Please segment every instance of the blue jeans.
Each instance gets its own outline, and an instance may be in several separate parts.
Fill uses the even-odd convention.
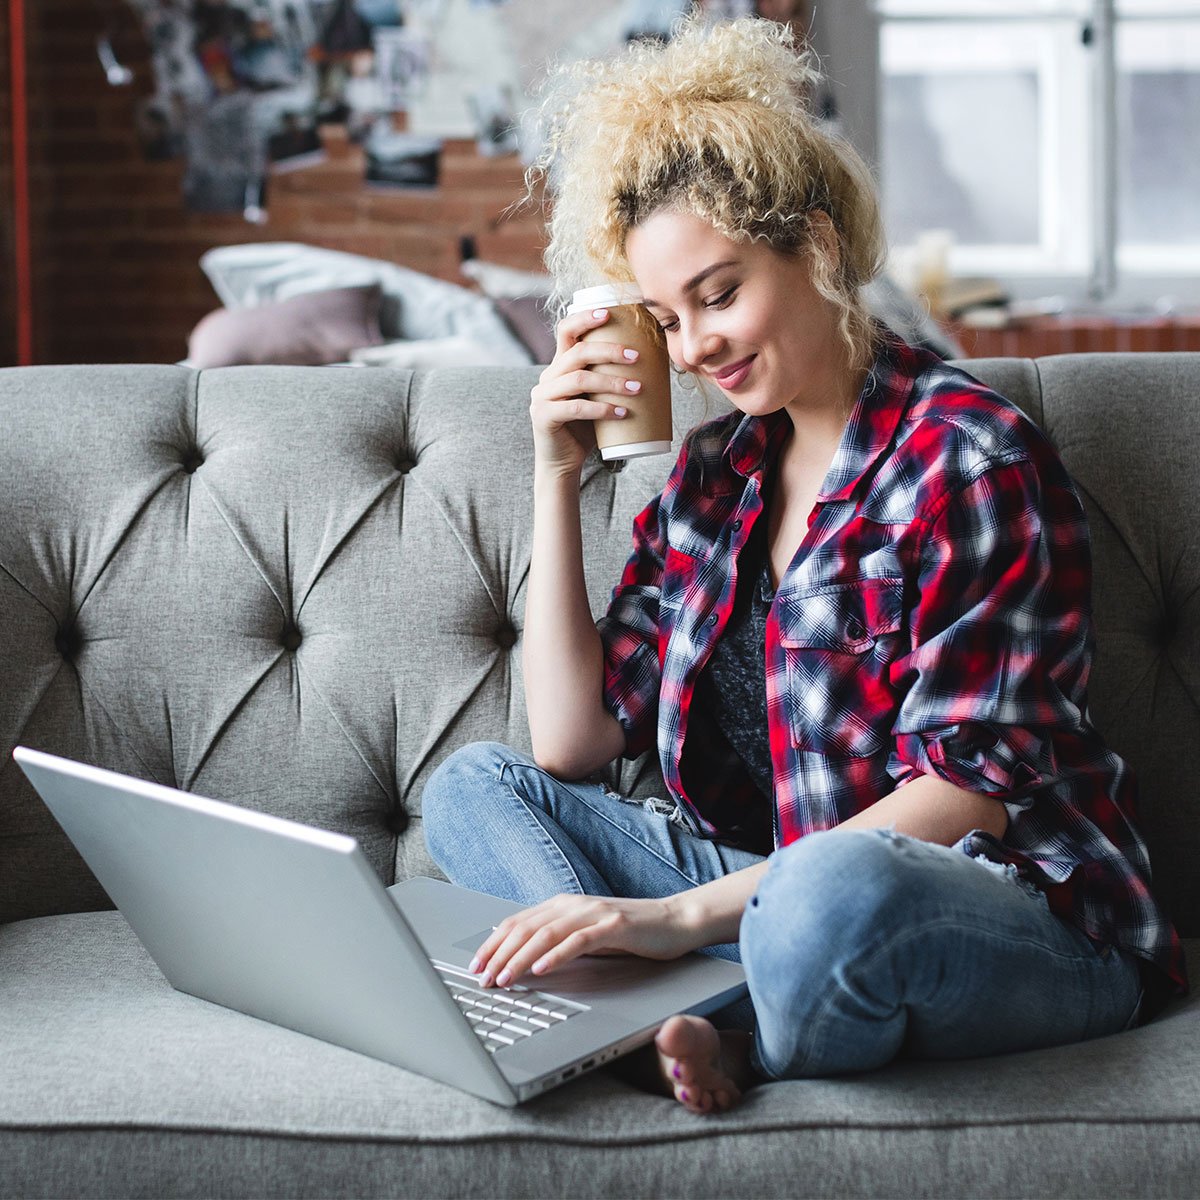
[[[971,858],[961,851],[881,830],[834,830],[809,835],[770,856],[770,867],[744,912],[738,945],[711,946],[707,952],[742,961],[747,974],[755,1032],[753,1065],[764,1078],[803,1078],[869,1070],[900,1056],[932,1059],[982,1056],[1076,1042],[1120,1031],[1135,1024],[1141,993],[1137,959],[1094,942],[1050,912],[1044,894],[1003,866]],[[693,836],[660,805],[627,800],[597,782],[563,782],[543,771],[528,756],[501,745],[481,742],[456,752],[433,774],[422,798],[425,835],[431,854],[452,882],[529,905],[560,893],[657,897],[676,893],[762,861],[759,856]],[[748,1024],[749,1006],[729,1014],[735,1024]]]

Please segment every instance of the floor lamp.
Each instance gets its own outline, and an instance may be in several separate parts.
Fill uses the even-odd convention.
[[[16,356],[18,365],[30,365],[33,361],[33,331],[29,196],[28,143],[24,0],[9,0],[9,20],[12,146],[14,275],[16,310]]]

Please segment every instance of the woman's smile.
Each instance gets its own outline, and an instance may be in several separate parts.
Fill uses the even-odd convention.
[[[719,386],[725,391],[733,391],[739,388],[746,380],[749,374],[756,355],[750,355],[728,366],[716,370],[711,374]]]

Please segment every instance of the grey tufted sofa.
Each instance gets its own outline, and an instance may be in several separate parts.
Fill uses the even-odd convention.
[[[171,991],[30,790],[9,756],[19,742],[356,835],[385,882],[430,870],[417,812],[424,779],[447,752],[471,739],[527,744],[518,653],[529,547],[531,460],[526,405],[533,369],[396,372],[273,368],[208,371],[142,365],[0,371],[0,921],[0,1196],[1194,1196],[1200,1186],[1200,1000],[1177,1003],[1148,1026],[1098,1043],[988,1061],[898,1064],[864,1077],[766,1086],[728,1117],[696,1119],[601,1072],[515,1111],[501,1109],[379,1063]],[[1138,769],[1158,881],[1186,938],[1200,936],[1200,719],[1199,354],[980,361],[972,369],[1022,404],[1056,438],[1090,505],[1096,550],[1099,657],[1091,693],[1096,721]],[[584,491],[589,586],[598,610],[624,559],[632,516],[665,478],[665,458],[590,473]],[[654,791],[657,771],[646,761],[622,766],[611,782],[642,795]],[[677,427],[699,420],[706,403],[681,392]]]

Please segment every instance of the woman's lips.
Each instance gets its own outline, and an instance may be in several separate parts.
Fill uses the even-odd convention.
[[[755,356],[752,355],[733,364],[721,372],[716,373],[715,378],[719,386],[726,390],[736,389],[747,377]]]

